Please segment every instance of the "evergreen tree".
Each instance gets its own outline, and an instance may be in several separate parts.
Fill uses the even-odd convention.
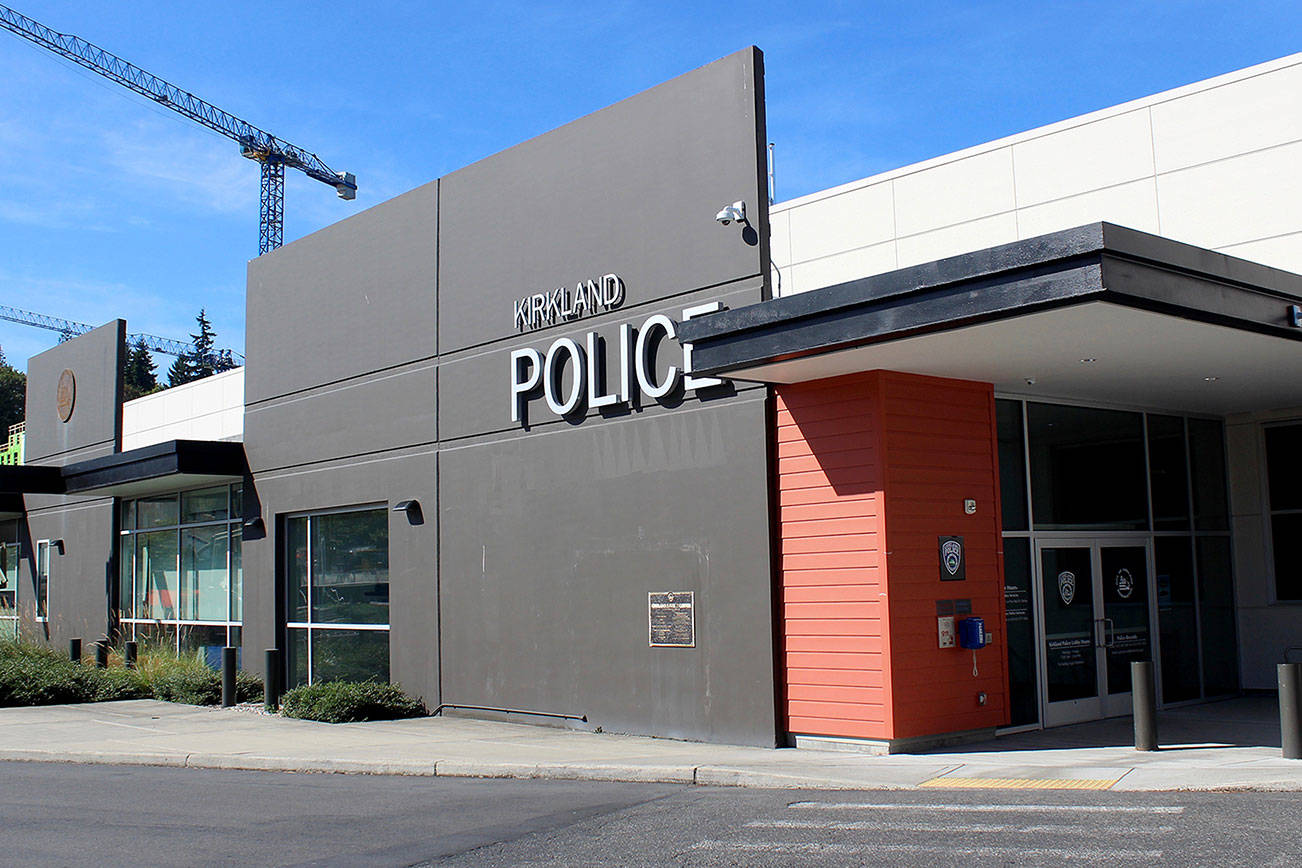
[[[202,307],[196,319],[199,326],[199,332],[191,334],[192,346],[190,351],[178,357],[169,370],[168,377],[169,385],[173,386],[207,377],[217,373],[237,367],[229,351],[215,349],[216,334],[206,316],[206,312]]]
[[[156,391],[160,388],[155,374],[156,366],[145,344],[143,339],[139,338],[129,349],[124,358],[124,400],[131,400]]]
[[[9,427],[25,419],[25,403],[26,375],[8,364],[2,349],[0,349],[0,449],[7,440]]]

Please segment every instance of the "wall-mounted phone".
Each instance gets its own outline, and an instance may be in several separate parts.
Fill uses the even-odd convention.
[[[974,650],[983,648],[986,644],[986,636],[983,619],[978,617],[967,617],[958,622],[957,626],[958,632],[958,640],[960,647]]]

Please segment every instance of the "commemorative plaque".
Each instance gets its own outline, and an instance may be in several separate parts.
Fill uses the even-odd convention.
[[[68,422],[73,412],[75,401],[75,378],[72,370],[66,369],[61,374],[57,383],[56,398],[56,404],[57,412],[61,422]]]
[[[690,591],[672,592],[650,592],[648,596],[649,628],[649,646],[654,647],[695,647],[694,592]]]

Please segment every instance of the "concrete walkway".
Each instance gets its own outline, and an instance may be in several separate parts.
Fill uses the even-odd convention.
[[[322,772],[667,782],[755,787],[857,789],[968,787],[1163,790],[1249,789],[1302,791],[1302,760],[1282,760],[1274,697],[1252,697],[1164,712],[1158,721],[1163,750],[1146,754],[1133,751],[1128,717],[1005,737],[994,741],[914,755],[876,756],[835,751],[749,748],[605,734],[460,718],[425,718],[402,721],[335,725],[285,719],[246,708],[210,709],[147,700],[93,704],[0,709],[0,759]]]

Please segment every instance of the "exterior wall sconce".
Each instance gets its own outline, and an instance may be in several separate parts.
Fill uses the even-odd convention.
[[[261,533],[265,531],[265,525],[262,517],[259,515],[246,520],[243,524],[245,530],[257,533]]]
[[[418,525],[423,524],[423,513],[419,502],[414,499],[400,501],[392,507],[392,512],[397,513],[404,513],[410,525]]]

